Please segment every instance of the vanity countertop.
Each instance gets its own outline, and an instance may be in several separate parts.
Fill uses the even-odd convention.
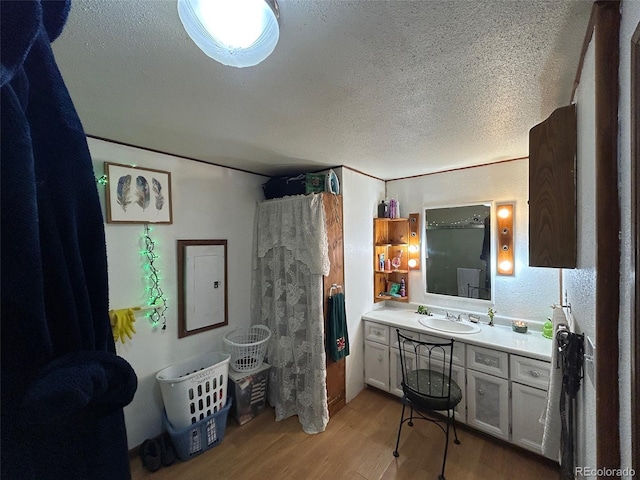
[[[390,307],[386,307],[368,312],[362,315],[362,319],[379,323],[395,328],[403,328],[445,338],[453,338],[458,341],[483,347],[491,348],[545,361],[550,361],[553,341],[543,337],[540,331],[530,330],[524,334],[514,332],[510,326],[498,325],[490,326],[485,323],[477,324],[481,327],[479,332],[466,334],[450,333],[432,329],[422,325],[418,320],[424,316],[417,313],[413,310]],[[395,336],[395,330],[391,333]]]

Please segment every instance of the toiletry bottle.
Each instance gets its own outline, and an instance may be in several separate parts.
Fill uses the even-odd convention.
[[[399,293],[401,297],[405,297],[406,296],[405,281],[404,276],[401,280]]]
[[[378,218],[384,218],[388,217],[387,206],[387,205],[383,199],[378,206]]]
[[[379,254],[379,269],[380,271],[384,271],[385,269],[385,257],[384,253],[380,253],[382,254]]]

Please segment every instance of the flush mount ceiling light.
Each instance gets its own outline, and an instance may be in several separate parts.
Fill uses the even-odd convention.
[[[279,9],[275,0],[178,0],[178,14],[185,29],[196,45],[208,56],[225,65],[236,67],[248,67],[256,65],[264,60],[273,52],[279,37]]]

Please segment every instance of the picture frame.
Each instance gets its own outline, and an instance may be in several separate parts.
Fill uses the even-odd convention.
[[[228,325],[227,240],[177,240],[178,276],[178,339]]]
[[[115,163],[104,162],[104,170],[108,180],[106,191],[106,203],[107,223],[139,223],[172,224],[171,172]]]

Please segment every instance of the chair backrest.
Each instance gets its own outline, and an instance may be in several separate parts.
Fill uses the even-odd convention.
[[[448,399],[451,395],[451,377],[454,339],[440,342],[432,342],[416,340],[403,335],[396,328],[402,375],[402,388],[405,395],[415,398],[434,399]]]

